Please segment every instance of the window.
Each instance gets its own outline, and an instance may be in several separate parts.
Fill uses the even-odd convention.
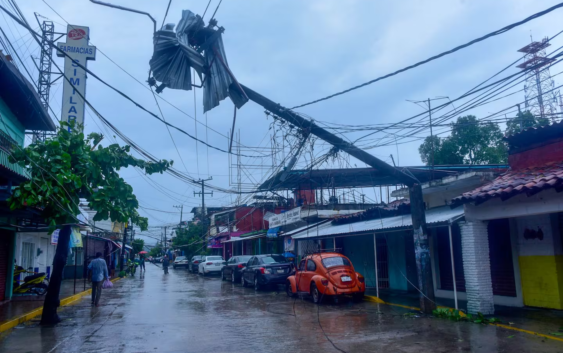
[[[206,259],[206,261],[213,261],[222,260],[224,259],[220,256],[208,256]]]
[[[307,262],[307,271],[315,271],[316,269],[316,265],[312,259],[309,259]]]
[[[251,256],[239,256],[235,262],[235,263],[242,262],[248,262],[251,258]]]
[[[334,257],[326,258],[322,259],[322,263],[327,270],[329,268],[339,266],[351,266],[351,265],[350,261],[346,258],[337,256],[338,257]]]
[[[299,266],[299,271],[304,271],[305,269],[305,262],[307,261],[303,260],[302,260]]]
[[[283,263],[287,262],[283,256],[275,255],[271,255],[273,256],[266,256],[261,258],[262,262],[262,263],[266,264],[277,263]]]
[[[30,242],[22,242],[22,256],[21,265],[25,270],[32,269],[33,271],[35,252],[35,244]]]

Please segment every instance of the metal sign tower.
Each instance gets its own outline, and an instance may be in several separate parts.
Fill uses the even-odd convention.
[[[517,51],[525,54],[523,63],[517,66],[517,67],[527,71],[524,89],[525,93],[525,109],[529,111],[536,117],[555,119],[558,113],[558,100],[559,92],[554,90],[555,85],[550,73],[548,65],[556,59],[546,57],[546,48],[551,45],[547,37],[540,41],[534,41]]]

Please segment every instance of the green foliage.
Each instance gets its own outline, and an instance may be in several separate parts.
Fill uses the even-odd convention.
[[[149,256],[156,257],[158,257],[162,255],[163,249],[161,244],[159,243],[157,243],[149,252]]]
[[[208,250],[206,242],[202,242],[202,225],[198,225],[190,224],[189,228],[176,229],[176,237],[173,238],[172,243],[173,249],[178,247],[185,252],[186,256],[190,257],[194,255],[201,255],[206,254]]]
[[[428,165],[432,165],[432,157],[434,160],[434,165],[453,164],[487,164],[506,163],[507,157],[507,149],[505,144],[502,139],[503,135],[498,125],[491,123],[480,123],[475,116],[470,115],[462,117],[459,117],[456,122],[451,124],[452,130],[451,135],[447,137],[430,136],[426,138],[421,146],[419,146],[419,151],[422,161]],[[432,147],[435,149],[432,154]]]
[[[492,318],[488,319],[484,317],[482,313],[478,313],[475,317],[471,314],[463,314],[458,310],[447,308],[438,308],[433,311],[433,315],[438,318],[448,319],[454,321],[466,321],[475,323],[480,324],[499,323],[502,321],[496,318]]]
[[[118,274],[119,277],[122,278],[126,276],[126,272],[124,271],[120,271]]]
[[[148,228],[148,220],[138,214],[137,209],[139,205],[132,188],[118,173],[122,168],[135,167],[142,169],[148,174],[163,173],[172,165],[172,161],[147,162],[130,156],[130,146],[121,146],[115,143],[103,148],[100,144],[104,136],[97,133],[91,133],[86,138],[81,130],[63,121],[55,136],[43,142],[36,142],[23,149],[16,149],[10,157],[10,161],[28,169],[32,178],[16,187],[8,202],[12,211],[26,206],[42,209],[42,215],[48,223],[51,232],[60,224],[76,223],[75,217],[80,213],[78,206],[80,198],[85,198],[89,203],[89,207],[97,212],[94,221],[109,220],[121,222],[132,222],[144,230]]]
[[[132,243],[133,253],[136,254],[143,250],[144,244],[144,240],[142,239],[135,239]]]
[[[550,122],[548,118],[534,117],[530,111],[526,111],[524,112],[518,113],[516,117],[507,121],[507,125],[506,134],[511,135],[518,133],[522,130],[527,129],[531,127],[536,127],[549,125]]]

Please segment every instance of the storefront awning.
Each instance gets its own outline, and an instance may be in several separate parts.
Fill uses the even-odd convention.
[[[255,239],[265,237],[266,235],[266,233],[261,233],[263,234],[252,235],[254,236],[242,237],[238,237],[223,241],[222,243],[228,243],[240,241]]]
[[[291,235],[293,239],[301,239],[325,237],[355,233],[380,233],[392,229],[407,229],[412,227],[412,219],[410,214],[405,215],[396,216],[353,223],[333,226],[331,222],[322,222],[295,230],[285,235]],[[449,221],[454,221],[461,218],[464,214],[463,207],[452,209],[448,206],[434,208],[426,211],[426,222],[430,227],[443,225],[447,225]]]

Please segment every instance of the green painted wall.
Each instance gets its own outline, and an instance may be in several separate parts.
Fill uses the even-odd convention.
[[[4,100],[0,96],[0,114],[2,118],[0,120],[0,130],[5,132],[21,146],[23,147],[24,143],[25,135],[25,129],[9,108]]]
[[[353,236],[341,238],[343,243],[343,254],[351,260],[355,270],[365,277],[367,287],[376,287],[375,274],[375,257],[374,250],[373,235],[363,235],[359,236]]]

